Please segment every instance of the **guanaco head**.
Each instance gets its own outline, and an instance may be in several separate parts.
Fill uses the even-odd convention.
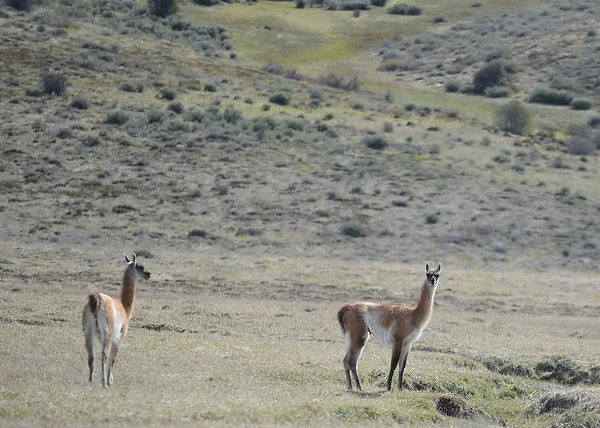
[[[430,269],[430,267],[429,262],[426,262],[426,282],[430,287],[434,288],[438,285],[440,273],[442,268],[442,264],[438,262],[438,267],[434,270]]]
[[[136,276],[140,278],[146,279],[150,278],[151,274],[147,271],[143,265],[137,263],[136,260],[136,254],[132,252],[132,257],[131,261],[125,254],[125,261],[126,263],[134,268],[136,273]]]

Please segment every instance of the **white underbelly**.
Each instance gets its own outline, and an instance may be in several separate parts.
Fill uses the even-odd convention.
[[[364,315],[364,320],[369,330],[374,337],[381,343],[386,346],[392,346],[394,342],[394,335],[395,323],[393,323],[388,327],[383,326],[380,322],[377,315],[372,314],[366,311]]]

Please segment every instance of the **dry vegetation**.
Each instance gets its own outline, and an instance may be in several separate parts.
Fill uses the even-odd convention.
[[[597,426],[600,418],[599,299],[593,281],[600,250],[597,149],[600,145],[599,116],[558,106],[553,114],[575,119],[568,128],[549,120],[545,110],[532,110],[533,124],[522,136],[502,131],[482,115],[467,116],[451,108],[413,103],[395,95],[394,85],[379,94],[361,88],[361,76],[308,74],[273,63],[261,71],[243,62],[251,53],[232,44],[240,35],[216,24],[187,23],[181,16],[152,20],[139,4],[90,0],[79,4],[46,2],[25,13],[2,7],[0,15],[0,221],[0,424],[272,424],[326,425],[455,424]],[[361,361],[365,394],[346,394],[341,363],[345,347],[334,314],[341,303],[355,298],[415,302],[425,259],[445,265],[432,322],[408,360],[405,392],[383,393],[389,350],[372,343]],[[89,290],[118,290],[123,252],[141,255],[153,278],[139,284],[139,298],[128,336],[120,351],[115,387],[105,392],[97,381],[89,386],[79,314]],[[440,93],[440,106],[462,101],[466,95]],[[591,94],[574,76],[572,91],[579,96]],[[357,19],[375,19],[385,12],[371,11]],[[224,17],[229,9],[251,5],[221,5]],[[567,30],[572,20],[551,24]],[[542,65],[531,60],[531,71]]]

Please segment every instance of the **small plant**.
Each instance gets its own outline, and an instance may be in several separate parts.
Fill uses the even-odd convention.
[[[139,82],[124,82],[119,85],[119,89],[125,92],[134,93],[139,93],[143,92],[144,88],[144,87],[143,83]]]
[[[46,94],[53,94],[60,95],[66,91],[67,83],[67,78],[65,75],[58,73],[50,73],[43,73],[40,79],[42,88]]]
[[[427,224],[436,224],[439,220],[439,218],[437,214],[431,214],[426,216],[425,220]]]
[[[204,91],[207,92],[216,92],[217,90],[216,86],[214,84],[208,83],[204,85]]]
[[[147,112],[146,113],[146,119],[149,124],[156,123],[160,123],[163,121],[164,115],[163,111],[157,110],[151,110]]]
[[[389,103],[392,103],[394,100],[394,94],[389,90],[385,93],[384,97],[385,101]]]
[[[183,104],[181,102],[177,101],[172,101],[174,102],[169,103],[167,107],[168,110],[172,111],[177,114],[179,114],[183,112],[184,108]]]
[[[105,121],[105,123],[113,125],[122,125],[128,121],[129,119],[128,115],[124,112],[120,110],[114,110],[116,111],[109,112]]]
[[[80,110],[87,110],[89,107],[89,100],[79,95],[77,95],[71,102],[71,107]]]
[[[432,21],[434,24],[438,23],[442,23],[447,21],[445,17],[442,15],[436,15],[432,20]]]
[[[287,91],[280,91],[270,96],[269,100],[271,103],[283,106],[286,106],[290,104],[291,100],[291,93]]]
[[[199,229],[194,229],[189,232],[188,233],[188,238],[200,237],[201,238],[206,238],[208,234],[207,233],[206,231]]]
[[[36,2],[35,0],[5,0],[5,3],[7,6],[19,11],[29,12],[33,7]]]
[[[331,74],[324,75],[319,78],[319,80],[321,83],[334,88],[342,89],[348,91],[358,91],[362,85],[362,82],[355,76],[347,80],[340,76],[330,73]]]
[[[584,99],[574,99],[571,103],[571,108],[575,110],[587,110],[591,109],[592,105],[591,101]]]
[[[510,95],[510,89],[504,86],[493,86],[485,89],[484,93],[484,97],[485,96],[489,98],[501,98],[506,97]]]
[[[536,103],[553,105],[566,106],[570,105],[574,98],[568,93],[548,88],[536,88],[531,94],[529,98],[529,102]]]
[[[295,4],[296,8],[300,9],[304,9],[306,4],[306,0],[295,0]]]
[[[600,116],[593,116],[591,117],[590,117],[587,123],[589,127],[594,128],[600,128]]]
[[[460,91],[460,87],[461,85],[459,81],[455,80],[451,80],[451,81],[446,82],[445,86],[445,90],[446,92],[455,93]]]
[[[503,66],[501,61],[494,61],[487,64],[475,73],[473,80],[473,90],[475,94],[482,95],[488,87],[497,86],[503,86],[502,83],[505,74],[504,71]]]
[[[151,15],[160,17],[164,18],[170,15],[175,13],[179,10],[177,0],[148,0],[148,4]]]
[[[596,149],[595,145],[588,139],[580,136],[574,136],[568,140],[566,144],[567,152],[574,155],[583,156],[587,156],[595,154]]]
[[[366,233],[364,229],[360,224],[352,223],[341,226],[340,232],[344,235],[352,238],[365,237]]]
[[[383,132],[388,133],[394,132],[393,131],[394,127],[392,123],[387,121],[383,123]]]
[[[356,18],[360,17],[360,15],[361,13],[359,9],[354,9],[353,12],[353,17]]]
[[[420,7],[408,5],[403,3],[399,4],[396,4],[389,8],[387,12],[390,14],[401,15],[416,16],[421,15],[422,11]]]
[[[164,99],[169,101],[173,101],[177,96],[177,91],[171,88],[166,87],[161,89],[160,93],[160,97]]]
[[[500,107],[495,114],[495,121],[497,126],[504,131],[519,135],[524,134],[530,128],[532,120],[531,115],[525,106],[520,101],[514,100]]]
[[[262,71],[272,74],[283,75],[286,71],[284,67],[279,62],[271,61],[266,64],[266,65],[262,67]]]
[[[383,150],[389,146],[388,140],[384,137],[376,134],[377,135],[369,135],[364,137],[360,142],[365,146],[375,150]]]

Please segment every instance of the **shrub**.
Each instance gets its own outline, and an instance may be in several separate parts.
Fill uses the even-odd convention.
[[[460,82],[456,80],[452,80],[445,83],[445,91],[448,92],[454,93],[459,92],[460,88]]]
[[[304,8],[306,4],[306,0],[295,0],[295,4],[296,8],[302,9]]]
[[[368,0],[340,0],[338,4],[339,4],[338,9],[351,11],[356,10],[371,10],[371,2]]]
[[[85,98],[79,95],[77,95],[71,102],[71,107],[80,110],[87,110],[89,107],[89,101]]]
[[[575,110],[587,110],[591,109],[592,105],[591,101],[584,99],[574,99],[571,104],[571,108]]]
[[[529,98],[529,102],[545,104],[566,106],[571,104],[573,97],[568,93],[548,88],[536,88],[532,93]]]
[[[334,88],[343,89],[347,91],[358,91],[363,83],[355,76],[347,80],[340,76],[331,73],[326,75],[322,75],[319,79],[321,83]]]
[[[177,96],[177,91],[171,88],[166,87],[168,88],[162,88],[160,92],[161,99],[162,98],[171,101],[175,99]]]
[[[502,86],[493,86],[485,89],[484,94],[486,97],[493,98],[499,98],[506,97],[510,95],[510,89],[506,87]]]
[[[262,67],[262,71],[272,74],[283,75],[286,71],[284,67],[280,63],[273,61],[269,61],[266,65]]]
[[[188,238],[198,237],[202,238],[206,238],[208,234],[207,233],[206,231],[199,229],[194,229],[189,232],[188,233]]]
[[[223,113],[223,119],[228,123],[235,124],[240,120],[242,119],[242,112],[238,110],[231,108],[226,108]]]
[[[174,113],[179,114],[183,112],[184,108],[182,103],[178,101],[172,101],[167,107],[167,109],[174,112]]]
[[[25,89],[25,94],[28,96],[35,97],[39,97],[43,96],[44,93],[42,89],[38,87],[31,87]]]
[[[151,110],[146,113],[146,119],[149,124],[156,123],[160,123],[163,121],[164,115],[163,111],[157,110]]]
[[[500,107],[495,114],[495,120],[497,125],[504,131],[519,135],[523,134],[531,127],[531,115],[525,106],[521,102],[514,100]]]
[[[271,103],[283,106],[289,105],[291,101],[291,95],[289,92],[285,91],[280,91],[270,96],[269,100]]]
[[[438,222],[439,218],[437,214],[431,214],[426,216],[425,220],[427,224],[435,224]]]
[[[383,123],[383,131],[387,133],[391,133],[392,132],[394,128],[392,123],[387,121]]]
[[[567,152],[574,155],[583,156],[587,156],[595,154],[596,149],[595,145],[588,139],[580,136],[574,136],[568,140],[566,144]]]
[[[65,75],[58,73],[52,73],[43,73],[40,79],[42,88],[46,94],[54,94],[58,95],[64,93],[66,90],[67,82],[67,78]]]
[[[360,17],[360,10],[358,9],[354,9],[353,12],[353,17],[356,18]]]
[[[137,82],[138,83],[128,82],[124,82],[119,85],[119,89],[125,92],[135,93],[139,93],[143,92],[144,88],[144,87],[143,83]]]
[[[434,16],[434,18],[432,20],[433,23],[441,23],[446,22],[446,18],[442,15],[436,15],[438,16]]]
[[[594,116],[590,117],[587,123],[589,127],[593,128],[597,128],[600,127],[600,116]]]
[[[415,16],[421,15],[422,9],[416,6],[412,6],[402,3],[400,4],[396,4],[389,8],[387,12],[390,14]]]
[[[371,0],[371,4],[374,6],[379,7],[384,7],[386,5],[387,1],[388,0]]]
[[[473,80],[473,90],[475,94],[481,95],[485,93],[486,88],[494,86],[501,86],[502,80],[504,77],[504,72],[502,64],[500,61],[494,61],[488,64],[487,64],[475,73]]]
[[[208,83],[204,85],[204,91],[207,92],[216,92],[217,90],[216,86],[214,84]]]
[[[218,0],[193,0],[194,3],[203,6],[212,6],[219,3],[221,2]]]
[[[113,125],[121,125],[127,122],[129,119],[128,115],[124,112],[120,110],[114,110],[116,111],[109,112],[105,121],[105,123]]]
[[[26,12],[30,11],[33,7],[35,3],[35,0],[5,0],[5,3],[7,6],[19,11],[26,11]]]
[[[389,143],[385,137],[375,134],[377,135],[369,135],[364,137],[360,142],[365,146],[375,150],[382,150],[388,147]]]
[[[342,234],[348,236],[352,238],[364,237],[367,235],[366,234],[363,228],[360,224],[356,224],[352,223],[354,224],[347,224],[342,226],[340,230]]]
[[[158,16],[163,18],[168,16],[177,12],[179,8],[178,7],[177,0],[148,0],[148,4],[150,13],[154,16]]]

